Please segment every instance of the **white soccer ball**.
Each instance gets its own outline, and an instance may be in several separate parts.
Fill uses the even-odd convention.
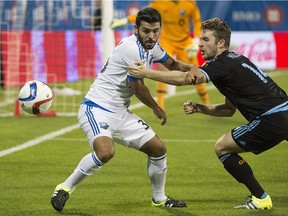
[[[52,103],[53,99],[53,93],[49,86],[43,82],[37,80],[33,80],[25,83],[23,87],[21,89],[18,96],[21,108],[26,112],[30,114],[36,115],[41,114],[47,111],[50,107]]]

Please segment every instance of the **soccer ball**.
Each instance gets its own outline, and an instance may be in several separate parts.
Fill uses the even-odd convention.
[[[21,89],[18,96],[21,108],[26,112],[30,114],[36,115],[41,114],[47,111],[50,107],[52,103],[53,99],[53,95],[52,91],[48,85],[43,82],[37,80],[33,80],[25,83],[24,85]]]

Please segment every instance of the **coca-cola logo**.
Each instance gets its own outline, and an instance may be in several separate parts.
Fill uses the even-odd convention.
[[[248,43],[244,42],[237,45],[236,50],[235,48],[236,53],[244,55],[250,59],[252,61],[262,62],[267,61],[273,61],[275,58],[275,46],[273,41],[262,39],[257,39],[252,42]]]

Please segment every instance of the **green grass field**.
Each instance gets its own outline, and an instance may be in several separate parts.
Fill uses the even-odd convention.
[[[213,148],[215,141],[225,132],[245,122],[244,118],[238,113],[232,118],[218,118],[196,114],[187,116],[182,110],[182,103],[189,99],[199,101],[198,96],[193,93],[194,86],[177,87],[177,92],[182,93],[166,100],[166,110],[168,117],[168,124],[161,127],[160,122],[148,108],[144,107],[136,108],[133,112],[144,118],[168,146],[168,168],[166,190],[166,194],[187,203],[187,208],[177,209],[154,208],[150,206],[151,192],[149,181],[146,171],[146,156],[139,152],[116,144],[116,156],[98,172],[83,182],[73,193],[67,203],[65,208],[61,213],[57,213],[50,205],[50,198],[56,185],[66,179],[74,169],[82,157],[91,150],[80,128],[42,142],[37,145],[0,157],[0,191],[0,215],[22,216],[31,215],[48,216],[52,215],[107,216],[149,216],[153,215],[174,216],[257,216],[283,216],[288,214],[288,143],[284,142],[267,152],[257,156],[249,153],[242,155],[248,162],[252,168],[256,177],[271,196],[274,205],[272,210],[261,211],[255,210],[236,210],[232,207],[245,201],[245,197],[249,194],[248,190],[231,177],[224,169],[214,153]],[[1,127],[0,152],[25,143],[51,133],[78,123],[76,117],[34,117],[22,116],[1,118],[0,123]],[[278,84],[288,92],[288,71],[269,73]],[[223,98],[216,89],[210,88],[209,93],[212,103],[221,103]],[[150,91],[155,92],[155,82],[146,80],[148,86],[152,86]],[[137,103],[137,99],[133,99],[133,104]]]

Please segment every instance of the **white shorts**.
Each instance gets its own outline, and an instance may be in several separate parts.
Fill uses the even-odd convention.
[[[80,126],[86,135],[90,145],[93,150],[93,141],[98,137],[103,136],[107,136],[112,138],[116,142],[125,146],[134,148],[138,150],[147,142],[155,136],[155,133],[149,125],[142,119],[136,115],[132,113],[127,109],[115,112],[111,112],[102,109],[98,107],[89,106],[81,103],[78,114],[78,119]]]

